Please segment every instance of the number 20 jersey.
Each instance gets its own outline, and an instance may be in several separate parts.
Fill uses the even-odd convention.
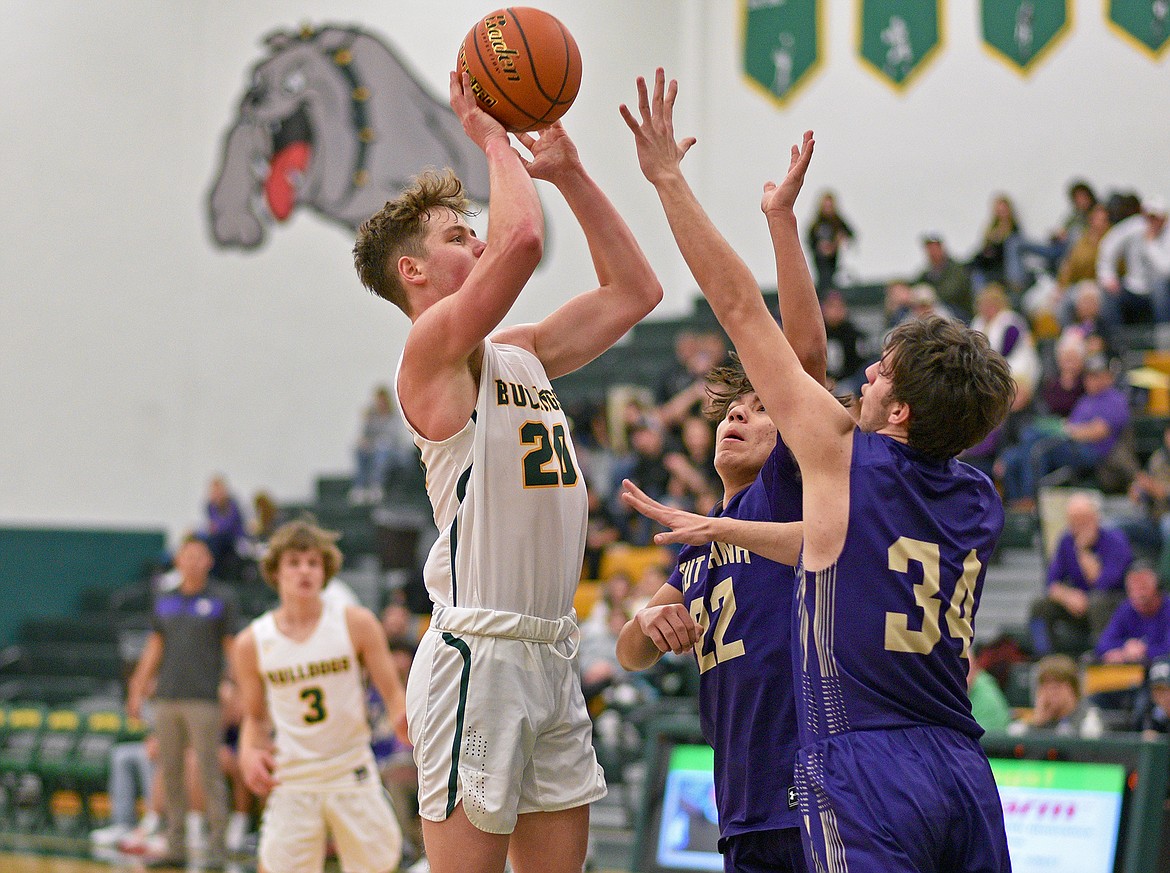
[[[586,489],[570,439],[570,427],[541,362],[530,352],[515,346],[485,341],[476,406],[469,421],[458,433],[443,441],[426,440],[410,427],[426,470],[426,484],[439,534],[424,565],[424,582],[435,605],[494,609],[554,620],[569,614],[582,567],[588,511]]]
[[[838,561],[823,570],[798,573],[793,652],[798,679],[797,704],[802,747],[841,733],[935,725],[949,727],[978,739],[983,731],[972,717],[966,682],[968,652],[985,573],[1004,523],[1003,503],[985,474],[954,459],[937,463],[888,436],[854,431],[848,530]]]

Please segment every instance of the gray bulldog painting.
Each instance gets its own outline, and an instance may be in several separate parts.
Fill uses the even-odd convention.
[[[270,54],[258,62],[223,147],[222,162],[209,198],[209,222],[214,243],[225,248],[253,249],[261,245],[271,224],[286,220],[300,206],[353,230],[401,191],[413,176],[428,167],[451,167],[462,180],[471,199],[485,205],[488,195],[488,172],[485,157],[466,136],[450,107],[429,94],[389,47],[370,33],[355,27],[327,26],[293,33],[275,32],[263,40]]]

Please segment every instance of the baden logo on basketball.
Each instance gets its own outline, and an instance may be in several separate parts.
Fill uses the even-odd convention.
[[[581,78],[581,58],[575,40],[558,19],[538,9],[523,7],[508,7],[489,14],[480,19],[464,39],[458,54],[458,69],[468,74],[473,92],[482,108],[509,130],[515,132],[539,130],[555,122],[569,109],[578,94]]]

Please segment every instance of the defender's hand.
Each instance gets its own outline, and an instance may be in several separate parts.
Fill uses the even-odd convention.
[[[677,93],[677,82],[673,79],[666,85],[664,70],[658,67],[655,76],[654,98],[649,98],[645,78],[637,77],[638,104],[642,122],[637,121],[625,104],[620,105],[619,110],[627,125],[634,134],[640,167],[649,182],[655,184],[679,172],[679,166],[683,157],[696,140],[693,136],[676,142],[673,127],[673,108]]]
[[[702,635],[702,629],[688,612],[685,605],[678,603],[671,603],[658,606],[645,608],[636,613],[635,620],[645,636],[649,638],[661,652],[672,652],[678,656],[691,650]]]
[[[621,501],[651,520],[671,529],[667,532],[655,534],[654,543],[661,545],[679,543],[691,545],[701,545],[711,542],[712,538],[708,517],[667,506],[651,498],[629,480],[622,481]]]
[[[770,181],[765,184],[760,208],[766,215],[791,212],[803,183],[815,146],[812,131],[805,131],[801,146],[793,145],[791,149],[790,167],[785,177],[779,185]]]

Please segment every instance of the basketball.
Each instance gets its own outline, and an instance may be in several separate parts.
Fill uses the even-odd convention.
[[[557,18],[541,10],[528,7],[506,7],[486,15],[478,21],[465,38],[458,54],[458,70],[469,74],[472,89],[481,107],[510,131],[520,132],[539,130],[557,121],[571,106],[579,91],[582,69],[580,53],[573,37]]]

